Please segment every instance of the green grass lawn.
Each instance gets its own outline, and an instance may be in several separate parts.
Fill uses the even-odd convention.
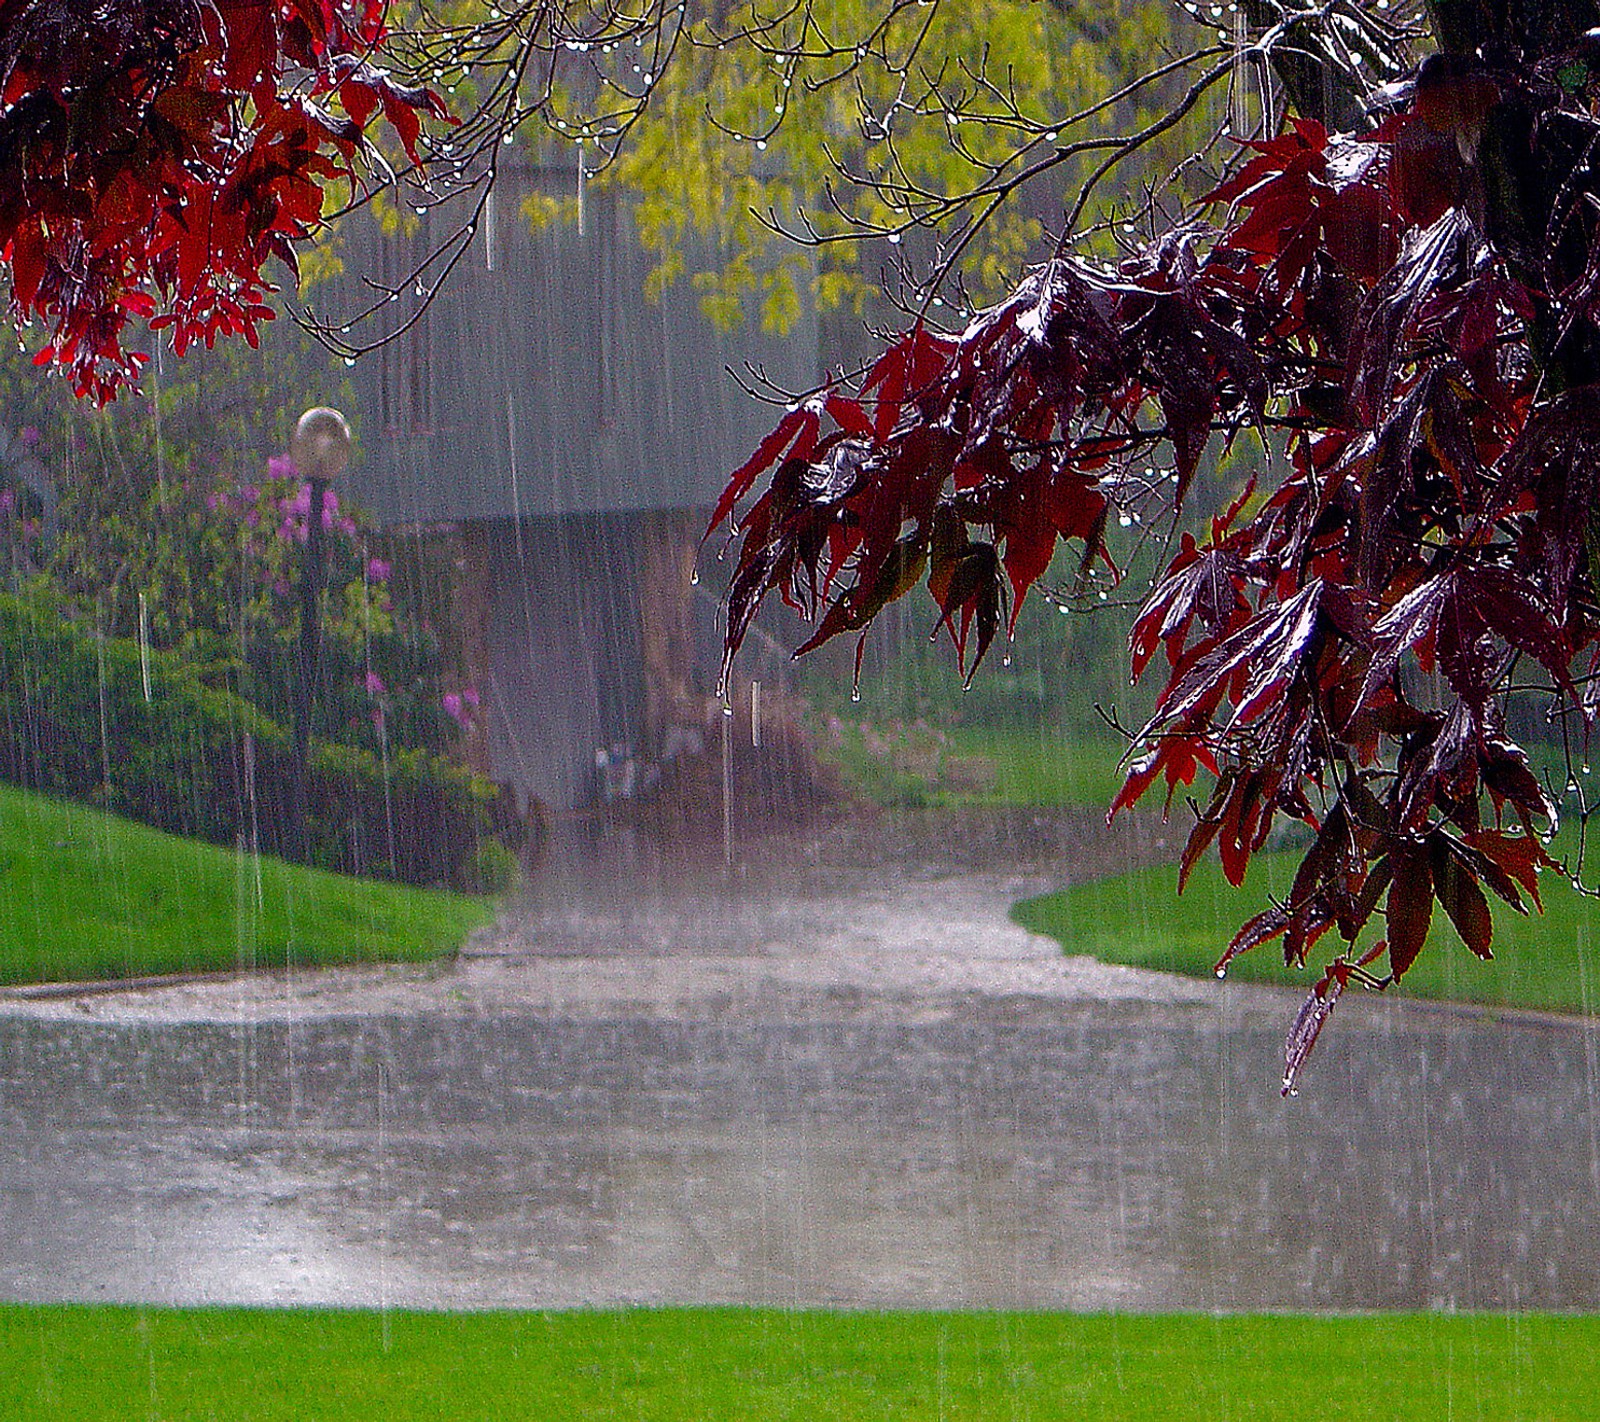
[[[1267,904],[1267,896],[1285,897],[1300,856],[1289,852],[1258,857],[1242,890],[1232,889],[1212,856],[1198,864],[1182,897],[1177,897],[1175,866],[1147,869],[1022,901],[1013,907],[1012,919],[1031,931],[1055,938],[1068,953],[1085,953],[1105,961],[1207,977],[1240,924]],[[1540,879],[1546,914],[1524,918],[1495,902],[1495,961],[1484,963],[1470,955],[1437,905],[1429,944],[1395,991],[1417,997],[1588,1013],[1600,1005],[1600,900],[1578,894],[1555,873]],[[1229,978],[1309,987],[1342,944],[1332,933],[1312,948],[1307,970],[1285,970],[1280,939],[1233,960]],[[1381,933],[1381,915],[1368,937],[1374,941]]]
[[[84,807],[0,785],[0,983],[111,978],[187,971],[431,958],[450,951],[493,911],[487,901],[329,874],[186,840]]]
[[[927,730],[898,721],[881,724],[838,718],[840,725],[831,732],[825,724],[811,736],[819,758],[837,768],[850,792],[873,803],[898,808],[985,806],[1086,807],[1107,808],[1123,781],[1117,764],[1126,746],[1112,737],[1067,739],[1053,728],[959,726]]]
[[[1005,1314],[867,1314],[711,1309],[505,1314],[442,1314],[0,1306],[0,1415],[12,1422],[215,1419],[231,1422],[439,1419],[627,1419],[632,1422],[702,1419],[927,1419],[1112,1419],[1116,1422],[1379,1419],[1592,1419],[1600,1392],[1600,1318],[1532,1315],[1382,1315],[1361,1317]]]

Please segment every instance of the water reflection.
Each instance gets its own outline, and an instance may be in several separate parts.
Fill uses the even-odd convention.
[[[927,1018],[829,1015],[815,997],[716,1020],[555,1018],[464,1013],[370,1019],[111,1025],[12,1018],[0,1022],[0,1292],[8,1297],[535,1306],[644,1302],[1252,1309],[1411,1307],[1593,1308],[1600,1294],[1593,1030],[1567,1023],[1473,1021],[1419,1005],[1351,1004],[1296,1103],[1277,1095],[1282,1001],[1228,986],[1207,1006],[962,1000]]]

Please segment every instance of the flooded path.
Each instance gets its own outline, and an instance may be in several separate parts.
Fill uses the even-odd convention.
[[[1066,957],[1003,921],[1007,898],[1034,889],[1033,872],[947,864],[857,873],[853,899],[820,858],[814,870],[728,883],[722,896],[675,870],[608,897],[596,865],[574,865],[453,967],[228,980],[74,998],[6,997],[0,1019],[0,1297],[467,1307],[732,1302],[786,1305],[1243,1309],[1446,1307],[1593,1308],[1600,1304],[1600,1155],[1596,1025],[1367,1000],[1342,1004],[1299,1101],[1281,1100],[1276,1077],[1293,995],[1244,985],[1186,982]]]

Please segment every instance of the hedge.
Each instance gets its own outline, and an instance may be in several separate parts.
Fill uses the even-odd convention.
[[[80,800],[175,833],[223,844],[249,843],[268,853],[284,853],[292,772],[291,734],[242,697],[204,684],[196,669],[174,654],[151,650],[146,663],[136,642],[98,634],[24,598],[0,594],[0,779],[51,795]],[[397,878],[405,882],[479,889],[480,841],[495,839],[512,849],[519,847],[523,827],[500,789],[437,755],[421,750],[397,751],[386,766],[368,749],[314,740],[307,771],[306,821],[309,862],[342,872]]]

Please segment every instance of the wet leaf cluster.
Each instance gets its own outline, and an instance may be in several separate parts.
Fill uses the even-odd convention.
[[[273,256],[296,268],[295,247],[321,225],[328,185],[342,179],[355,184],[357,162],[369,153],[367,133],[380,113],[414,164],[422,116],[444,117],[444,104],[432,91],[401,85],[369,60],[384,34],[386,7],[380,0],[223,0],[145,0],[90,6],[71,0],[26,0],[0,9],[0,250],[11,272],[10,316],[21,327],[40,320],[48,336],[36,360],[63,368],[79,394],[102,404],[135,379],[149,357],[125,344],[132,322],[170,330],[174,351],[238,334],[255,345],[259,324],[273,318],[264,266]]]
[[[1286,963],[1300,964],[1331,929],[1342,942],[1287,1041],[1287,1090],[1348,982],[1385,987],[1411,968],[1439,908],[1473,954],[1492,954],[1491,894],[1520,912],[1535,904],[1558,808],[1507,725],[1510,700],[1532,694],[1575,748],[1600,714],[1600,537],[1594,521],[1600,453],[1600,186],[1588,159],[1600,143],[1600,84],[1586,78],[1600,40],[1573,23],[1520,28],[1502,16],[1367,99],[1375,121],[1354,135],[1291,114],[1273,136],[1245,141],[1224,180],[1112,265],[1060,252],[956,332],[916,322],[851,385],[833,385],[794,406],[731,481],[714,518],[739,540],[727,621],[730,659],[769,592],[815,620],[813,645],[865,629],[889,602],[924,584],[964,666],[973,667],[1008,627],[1063,541],[1077,550],[1084,576],[1110,563],[1108,519],[1166,525],[1172,541],[1129,637],[1132,676],[1164,663],[1157,709],[1133,738],[1116,813],[1161,784],[1168,805],[1204,771],[1214,786],[1195,811],[1179,882],[1212,844],[1234,885],[1283,820],[1302,822],[1312,836],[1288,897],[1248,922],[1219,960],[1280,939]],[[1255,476],[1197,539],[1177,516],[1208,448],[1258,442]]]

